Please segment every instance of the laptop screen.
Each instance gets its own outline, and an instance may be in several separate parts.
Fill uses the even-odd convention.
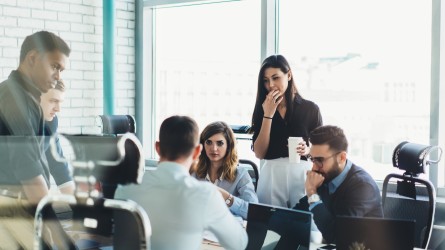
[[[336,226],[336,233],[337,249],[368,249],[391,250],[400,250],[413,249],[414,247],[415,220],[406,220],[382,218],[369,218],[347,217],[337,217]]]
[[[311,227],[312,213],[304,211],[290,209],[255,203],[250,203],[248,208],[247,225],[246,229],[249,239],[247,250],[270,249],[309,249]]]

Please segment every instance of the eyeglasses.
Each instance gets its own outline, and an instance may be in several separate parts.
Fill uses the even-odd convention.
[[[322,168],[323,166],[324,161],[337,155],[340,153],[341,153],[341,151],[336,153],[335,153],[332,155],[328,157],[314,157],[310,155],[307,155],[307,159],[314,163],[317,167]]]

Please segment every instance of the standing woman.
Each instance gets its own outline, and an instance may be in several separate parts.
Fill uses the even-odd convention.
[[[253,144],[253,150],[257,158],[265,160],[262,167],[257,189],[259,202],[285,207],[293,207],[304,194],[304,186],[306,171],[311,168],[312,164],[308,162],[306,156],[309,152],[309,146],[306,142],[310,132],[322,124],[322,117],[318,106],[311,101],[303,99],[297,89],[293,79],[293,75],[288,62],[282,55],[272,55],[264,60],[259,73],[256,102],[252,118]],[[301,157],[300,163],[289,163],[288,137],[303,137],[303,142],[299,144],[295,150]]]
[[[199,180],[208,181],[216,185],[221,193],[229,209],[234,215],[241,216],[243,219],[247,219],[248,203],[251,202],[257,203],[258,199],[254,189],[254,185],[250,176],[245,168],[238,168],[238,157],[234,133],[226,123],[221,121],[209,124],[202,132],[200,136],[200,143],[204,145],[201,155],[199,157],[199,161],[197,165],[196,171],[193,175]]]

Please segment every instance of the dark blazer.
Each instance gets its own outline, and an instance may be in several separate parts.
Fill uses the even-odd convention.
[[[333,194],[329,195],[327,185],[325,184],[318,188],[317,192],[323,202],[315,206],[311,211],[314,216],[314,220],[324,239],[329,243],[335,243],[336,236],[335,227],[335,222],[336,216],[372,217],[383,217],[383,212],[380,192],[374,180],[364,169],[352,164],[351,168],[343,182]],[[309,204],[305,195],[293,209],[296,209],[309,211]]]

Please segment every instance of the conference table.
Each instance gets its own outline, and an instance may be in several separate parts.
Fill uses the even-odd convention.
[[[211,233],[207,231],[205,231],[203,235],[203,240],[201,246],[201,250],[221,250],[225,248],[221,247],[217,241],[216,237]],[[267,234],[265,238],[263,243],[264,249],[269,249],[274,248],[275,244],[280,240],[280,236],[277,234]],[[310,246],[309,250],[316,250],[320,247],[326,245],[320,243],[322,239],[321,238],[321,233],[319,236],[320,238],[315,237],[311,238]],[[243,224],[243,227],[246,228],[247,223],[246,221],[242,221],[242,219],[240,218]],[[313,241],[318,241],[318,244],[317,242]]]
[[[212,233],[208,231],[204,231],[202,244],[201,245],[201,250],[221,250],[225,248],[221,247],[217,241],[217,239]],[[276,243],[280,240],[280,236],[276,234],[267,234],[265,238],[263,243],[264,249],[270,249],[274,247]],[[309,250],[316,250],[320,247],[326,245],[320,243],[322,239],[321,236],[321,232],[319,235],[315,234],[311,235],[311,239],[310,246]],[[247,226],[247,221],[243,220],[241,217],[235,216],[235,217],[242,225],[245,229]]]
[[[206,240],[203,240],[201,247],[201,250],[220,250],[225,249],[222,247],[217,243]],[[325,245],[326,244],[321,244],[311,243],[309,249],[312,250],[317,250],[317,248],[318,248]]]
[[[225,249],[222,247],[217,243],[206,240],[203,240],[200,250],[220,250]],[[316,250],[320,247],[324,246],[326,244],[322,244],[312,243],[311,242],[309,250]],[[414,250],[419,250],[422,248],[414,248]]]

